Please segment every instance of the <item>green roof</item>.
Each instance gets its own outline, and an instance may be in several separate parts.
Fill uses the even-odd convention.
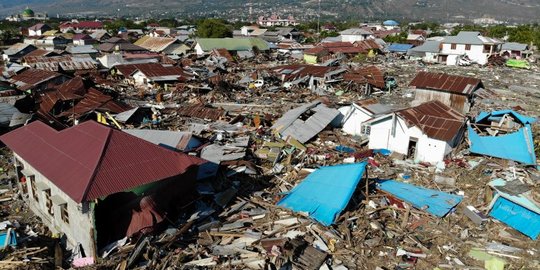
[[[259,38],[200,38],[196,40],[201,47],[203,51],[210,51],[214,49],[219,49],[223,48],[230,51],[250,51],[253,47],[257,47],[259,50],[264,51],[269,50],[269,46],[267,42]]]
[[[34,17],[34,15],[35,15],[33,10],[28,8],[27,8],[22,12],[22,16],[27,17]]]

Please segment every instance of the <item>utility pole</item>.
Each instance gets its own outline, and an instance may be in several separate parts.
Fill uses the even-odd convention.
[[[318,13],[317,18],[318,16],[317,25],[317,30],[320,38],[320,21],[321,5],[321,0],[318,0]]]

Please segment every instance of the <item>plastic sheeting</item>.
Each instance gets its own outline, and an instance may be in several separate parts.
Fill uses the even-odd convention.
[[[378,183],[379,189],[391,194],[396,197],[411,204],[416,208],[423,210],[438,217],[442,217],[452,210],[456,205],[460,203],[463,197],[458,195],[455,195],[439,191],[416,186],[414,185],[392,180],[379,180]]]
[[[290,191],[288,195],[278,202],[278,205],[292,210],[296,212],[306,212],[311,217],[325,226],[331,225],[348,204],[354,192],[364,173],[367,162],[323,167],[315,171],[306,177],[303,181]]]
[[[470,151],[473,153],[512,160],[528,165],[532,165],[536,164],[536,156],[534,150],[534,143],[530,124],[536,121],[534,118],[524,116],[510,110],[503,110],[501,111],[495,111],[491,113],[482,112],[477,116],[476,121],[477,123],[492,117],[501,117],[505,114],[511,114],[516,120],[521,122],[524,126],[517,131],[509,134],[497,136],[481,136],[469,125],[468,130],[470,145]]]
[[[529,199],[530,196],[528,191],[521,194],[509,194],[499,190],[508,184],[504,179],[495,179],[488,184],[497,191],[490,208],[490,216],[491,216],[533,239],[537,239],[540,233],[540,208],[537,203],[534,202]]]

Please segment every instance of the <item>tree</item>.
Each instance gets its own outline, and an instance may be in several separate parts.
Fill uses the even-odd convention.
[[[204,19],[197,24],[197,36],[204,38],[215,38],[232,37],[232,32],[228,25],[222,20],[216,19]]]

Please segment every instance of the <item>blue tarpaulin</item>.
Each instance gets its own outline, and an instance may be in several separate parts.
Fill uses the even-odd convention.
[[[540,232],[540,209],[537,205],[521,194],[517,195],[513,195],[497,190],[491,206],[490,215],[491,216],[500,221],[533,239],[537,239]],[[499,186],[503,186],[507,183],[502,179],[495,179],[489,184],[496,189]]]
[[[462,196],[447,193],[435,190],[425,188],[393,180],[379,180],[378,185],[379,189],[391,194],[395,197],[409,203],[416,208],[427,211],[429,213],[439,217],[443,217],[458,204],[462,201]]]
[[[388,50],[391,52],[396,52],[405,53],[414,46],[410,44],[399,44],[395,43],[389,45]]]
[[[14,230],[10,229],[10,230],[2,232],[0,232],[0,246],[1,248],[5,248],[8,246],[16,246],[17,244],[16,234]]]
[[[333,166],[323,167],[313,172],[294,188],[290,191],[288,195],[278,202],[278,205],[292,210],[296,212],[304,212],[317,221],[326,226],[333,224],[335,220],[347,205],[364,173],[367,162],[361,162],[363,163],[347,164]]]
[[[512,133],[496,136],[480,136],[470,125],[468,128],[468,134],[470,145],[470,151],[473,153],[506,159],[517,161],[527,165],[532,165],[536,164],[536,156],[534,150],[534,143],[530,124],[536,121],[534,118],[524,116],[511,110],[505,110],[501,111],[495,111],[491,113],[481,112],[476,119],[476,123],[479,123],[487,121],[497,121],[506,114],[512,115],[515,119],[523,124],[523,127]]]

